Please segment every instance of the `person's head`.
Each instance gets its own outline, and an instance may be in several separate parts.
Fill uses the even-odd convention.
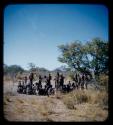
[[[46,78],[46,75],[43,77]]]
[[[27,76],[23,77],[26,79],[27,79]]]

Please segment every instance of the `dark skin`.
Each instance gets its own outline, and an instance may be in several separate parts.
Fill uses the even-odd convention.
[[[57,87],[59,86],[59,78],[60,76],[58,71],[55,79],[55,83]],[[57,89],[58,89],[59,88],[57,88]]]
[[[35,74],[31,73],[30,72],[29,79],[32,85],[33,82],[34,76],[34,75]]]
[[[52,78],[51,74],[49,74],[49,80],[53,79]]]
[[[64,76],[62,75],[60,75],[60,85],[63,86],[64,82]]]
[[[41,75],[39,75],[39,83],[41,86],[42,79]]]
[[[52,84],[51,83],[51,81],[52,77],[50,73],[48,79],[47,77],[48,85]]]

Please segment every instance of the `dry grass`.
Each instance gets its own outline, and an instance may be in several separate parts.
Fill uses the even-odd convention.
[[[102,121],[106,120],[107,116],[108,116],[108,112],[107,108],[102,108],[105,106],[107,106],[107,101],[106,96],[107,98],[107,93],[103,92],[95,91],[91,90],[83,91],[77,90],[79,91],[74,91],[70,93],[66,94],[63,94],[57,93],[57,95],[53,97],[46,97],[25,95],[15,96],[5,95],[4,98],[4,105],[5,117],[10,121],[50,121],[48,122],[57,121]]]
[[[64,97],[62,98],[64,103],[66,104],[69,109],[73,109],[74,107],[74,105],[83,103],[96,104],[97,104],[103,107],[104,106],[108,106],[108,95],[106,91],[102,91],[90,90],[81,90],[83,91],[79,90],[76,90],[72,92],[62,96]]]
[[[74,111],[73,117],[74,116],[75,116],[78,122],[80,119],[84,121],[103,121],[107,119],[108,115],[108,93],[105,91],[88,90],[76,90],[72,92],[67,94],[63,95],[62,99],[64,103],[67,107],[69,109],[73,111]],[[83,116],[83,119],[81,119],[82,118]]]
[[[109,76],[104,74],[101,74],[99,77],[99,81],[100,85],[104,85],[104,86],[108,85],[108,82]]]
[[[42,96],[24,95],[13,95],[9,90],[7,91],[6,92],[4,96],[4,110],[6,119],[7,119],[10,121],[50,121],[48,122],[57,121],[103,121],[107,119],[108,113],[108,95],[107,91],[103,90],[99,91],[101,90],[87,89],[89,90],[75,90],[71,92],[66,94],[62,94],[59,92],[57,92],[55,96],[46,97],[46,96],[40,97]],[[5,84],[4,89],[9,88],[8,84]]]
[[[3,79],[5,82],[9,81],[7,82],[12,81],[11,77],[9,76],[4,76]]]

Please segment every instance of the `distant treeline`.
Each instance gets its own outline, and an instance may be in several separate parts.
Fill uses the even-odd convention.
[[[61,72],[65,75],[67,74],[71,76],[76,72],[85,72],[93,70],[95,76],[97,76],[97,80],[99,76],[103,74],[108,75],[108,61],[109,57],[108,55],[109,49],[109,45],[108,41],[101,40],[100,38],[94,38],[93,40],[89,41],[84,44],[83,44],[79,41],[75,41],[75,42],[63,45],[59,45],[58,48],[60,50],[61,54],[58,58],[58,61],[67,65],[66,67],[64,66],[59,67],[52,71],[46,70],[48,69],[38,67],[34,64],[32,63],[28,63],[29,67],[29,70],[26,70],[21,67],[22,66],[17,65],[13,65],[9,66],[5,64],[4,65],[4,75],[8,75],[13,76],[16,74],[28,73],[31,72],[31,71],[41,75],[46,75],[50,73],[54,74],[53,75],[57,72]]]
[[[39,74],[43,76],[45,75],[49,75],[47,74],[52,73],[52,75],[55,75],[57,72],[62,73],[65,75],[66,73],[66,71],[67,73],[69,69],[64,67],[65,66],[62,66],[53,70],[54,71],[49,71],[49,70],[45,68],[35,67],[37,66],[33,63],[29,63],[28,66],[29,64],[29,68],[30,69],[26,70],[25,69],[18,65],[13,65],[7,66],[9,65],[4,64],[4,75],[7,76],[11,76],[12,77],[19,74],[20,75],[27,75],[31,72],[33,72],[37,74],[35,75],[39,75]]]

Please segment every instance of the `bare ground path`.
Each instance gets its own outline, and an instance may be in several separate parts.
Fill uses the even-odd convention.
[[[64,103],[62,99],[58,98],[56,97],[58,96],[49,96],[51,97],[43,96],[29,95],[21,94],[17,94],[16,91],[16,83],[14,86],[12,83],[8,83],[10,84],[4,84],[4,116],[6,120],[11,121],[51,121],[91,121],[101,121],[106,120],[108,114],[108,110],[104,110],[97,105],[93,105],[88,103],[86,103],[75,105],[75,109],[68,109],[66,105]],[[12,91],[13,93],[11,94],[10,92]],[[13,87],[11,86],[13,85]]]
[[[49,97],[45,96],[26,95],[19,95],[17,96],[6,96],[4,100],[4,115],[7,120],[12,121],[93,121],[93,120],[97,121],[104,120],[101,114],[101,112],[99,115],[98,108],[100,112],[99,106],[94,105],[96,106],[88,104],[76,105],[76,110],[72,110],[68,109],[64,103],[59,99],[58,99],[54,96]],[[106,113],[107,112],[103,111],[103,115],[106,115]],[[93,112],[96,115],[92,115]]]
[[[54,97],[41,96],[25,95],[21,95],[17,96],[14,96],[6,97],[5,104],[4,109],[5,107],[5,115],[6,119],[13,121],[49,121],[47,120],[54,121],[65,121],[65,115],[68,119],[66,120],[68,121],[70,120],[69,116],[69,112],[68,110],[61,100],[53,98]]]

